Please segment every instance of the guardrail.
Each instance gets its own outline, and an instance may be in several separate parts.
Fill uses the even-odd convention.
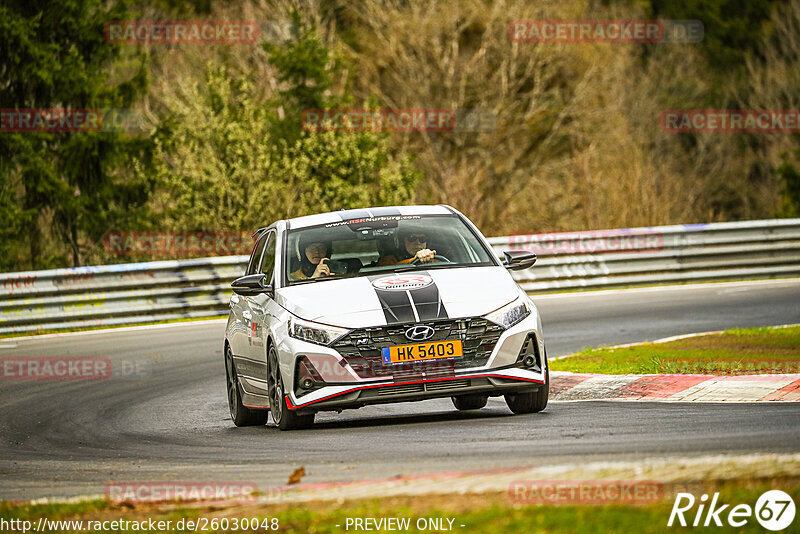
[[[534,268],[512,274],[522,287],[531,294],[561,290],[593,289],[666,283],[715,281],[800,275],[800,218],[730,223],[720,223],[497,237],[488,239],[498,255],[509,249],[531,249],[540,256]],[[103,325],[119,325],[227,314],[231,280],[243,274],[248,256],[222,257],[112,265],[0,274],[0,334]]]

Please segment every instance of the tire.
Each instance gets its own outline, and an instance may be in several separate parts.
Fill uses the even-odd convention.
[[[472,410],[477,410],[485,407],[488,401],[488,395],[476,394],[471,394],[467,395],[455,396],[451,398],[456,409],[461,411]]]
[[[226,378],[227,393],[230,415],[233,422],[237,427],[262,425],[266,424],[268,417],[268,410],[255,410],[245,407],[242,403],[242,397],[231,349],[226,345],[225,354]]]
[[[546,352],[545,355],[545,362],[546,366],[545,379],[545,383],[536,391],[524,393],[508,394],[504,396],[507,404],[513,413],[518,414],[537,413],[542,411],[547,407],[549,396],[549,366],[547,362]]]
[[[304,415],[300,416],[294,410],[290,410],[287,406],[284,386],[278,363],[278,356],[277,351],[271,343],[268,350],[268,390],[270,406],[270,411],[274,421],[280,430],[285,430],[304,429],[309,428],[313,425],[315,414]]]

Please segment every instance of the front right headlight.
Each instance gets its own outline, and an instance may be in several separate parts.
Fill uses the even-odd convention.
[[[289,336],[306,341],[322,345],[329,345],[348,333],[348,329],[307,321],[290,315],[288,323]]]
[[[495,311],[483,316],[488,320],[506,329],[510,328],[521,321],[529,315],[531,311],[524,299],[519,296],[517,299]]]

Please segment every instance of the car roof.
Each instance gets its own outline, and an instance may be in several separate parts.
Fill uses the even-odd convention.
[[[287,229],[295,229],[356,219],[390,216],[419,215],[451,215],[457,213],[447,205],[413,205],[411,206],[395,206],[377,207],[353,209],[310,215],[286,220]]]

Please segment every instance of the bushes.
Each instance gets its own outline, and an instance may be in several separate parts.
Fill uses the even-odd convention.
[[[278,219],[318,212],[373,205],[410,203],[419,175],[408,158],[391,154],[386,134],[349,132],[308,132],[301,128],[302,109],[325,107],[348,99],[347,94],[331,95],[332,80],[340,72],[341,64],[318,37],[313,25],[307,25],[295,14],[294,34],[282,45],[268,44],[269,61],[280,87],[271,98],[262,98],[257,79],[252,72],[238,73],[224,66],[207,64],[203,81],[194,83],[163,100],[167,118],[157,132],[157,149],[151,166],[143,162],[139,167],[141,174],[155,177],[159,187],[151,205],[160,229],[181,231],[204,230],[252,230]]]

